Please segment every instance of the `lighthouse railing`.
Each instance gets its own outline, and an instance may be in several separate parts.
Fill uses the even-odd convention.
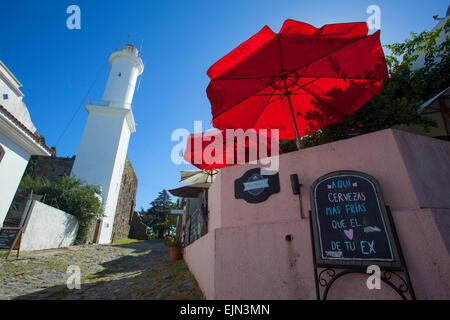
[[[124,107],[130,109],[133,107],[131,104],[117,101],[103,100],[89,99],[88,102],[89,105],[103,106],[108,107]]]

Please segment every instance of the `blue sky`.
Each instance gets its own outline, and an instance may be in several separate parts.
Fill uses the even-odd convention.
[[[137,130],[131,137],[128,153],[138,178],[137,210],[141,207],[147,208],[159,191],[180,186],[179,170],[195,168],[189,165],[177,166],[171,162],[171,149],[177,144],[170,140],[172,130],[183,127],[193,132],[193,120],[203,120],[205,130],[210,128],[211,116],[210,105],[206,95],[206,88],[209,82],[206,71],[212,64],[266,25],[278,32],[284,20],[289,18],[309,23],[317,27],[330,23],[366,21],[368,17],[366,10],[369,5],[378,5],[381,10],[381,42],[385,44],[402,41],[408,37],[410,32],[429,30],[437,24],[432,15],[444,16],[449,0],[405,1],[304,1],[297,0],[183,1],[113,0],[103,1],[21,0],[23,1],[0,1],[0,23],[1,29],[0,58],[23,84],[24,101],[40,134],[44,135],[49,146],[57,145],[57,156],[71,156],[77,153],[88,113],[83,106],[89,98],[101,99],[109,72],[108,56],[116,49],[128,42],[139,47],[143,39],[143,58],[145,69],[139,90],[135,94],[133,104]],[[81,30],[70,30],[66,28],[67,7],[74,4],[81,8]]]

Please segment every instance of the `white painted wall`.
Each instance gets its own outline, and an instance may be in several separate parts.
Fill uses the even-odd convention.
[[[102,100],[111,102],[110,106],[130,108],[134,93],[137,78],[143,71],[144,67],[142,61],[138,55],[138,50],[132,46],[125,46],[122,50],[114,52],[110,57],[111,70],[109,76],[104,92]]]
[[[137,78],[139,74],[137,67],[135,67],[128,61],[126,60],[116,61],[112,67],[104,93],[102,100],[114,102],[110,105],[115,105],[126,104],[127,108],[129,108],[132,101],[133,96]]]
[[[31,120],[28,110],[22,100],[24,95],[19,89],[22,85],[5,65],[0,60],[0,105],[9,112],[0,111],[0,144],[6,153],[0,161],[0,227],[2,225],[28,162],[31,154],[42,155],[50,155],[49,151],[42,146],[25,130],[18,124],[16,120],[9,116],[8,113],[13,115],[18,121],[34,133],[36,129]],[[3,97],[7,94],[7,98]]]
[[[4,107],[32,132],[34,133],[37,130],[31,120],[29,112],[26,106],[22,100],[24,96],[20,89],[21,85],[18,81],[5,65],[0,61],[0,104]],[[7,99],[3,98],[4,93],[8,95]]]
[[[20,249],[22,251],[26,251],[50,249],[54,248],[67,247],[74,243],[78,229],[78,223],[75,217],[65,212],[35,200],[32,205],[32,209],[24,234],[23,233]]]
[[[14,196],[18,187],[30,157],[29,153],[14,143],[7,137],[0,133],[0,144],[5,152],[4,156],[0,162],[0,226],[2,225]]]
[[[127,121],[126,114],[131,110],[124,110],[120,113],[115,113],[117,108],[88,106],[89,115],[83,136],[71,174],[77,177],[92,185],[101,185],[103,190],[102,199],[102,206],[106,217],[103,218],[103,222],[99,240],[100,243],[110,243],[114,218],[126,155],[131,132]]]
[[[115,159],[114,164],[113,173],[111,177],[111,181],[109,191],[105,196],[104,212],[106,216],[102,225],[102,228],[99,239],[99,243],[109,243],[111,240],[115,215],[120,189],[127,152],[130,137],[131,133],[126,121],[124,121]]]

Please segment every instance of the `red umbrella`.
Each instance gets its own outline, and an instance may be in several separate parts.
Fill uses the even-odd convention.
[[[272,138],[272,134],[270,130],[266,132],[260,131],[258,134],[254,131],[248,135],[252,139],[236,139],[233,135],[234,130],[227,130],[231,139],[227,139],[227,132],[224,130],[214,130],[200,133],[190,134],[188,137],[186,150],[183,155],[184,159],[198,168],[202,170],[209,170],[222,168],[238,164],[247,163],[251,161],[275,155],[272,151],[272,139],[277,139],[277,137]],[[278,154],[282,153],[278,147]]]
[[[343,122],[343,116],[354,112],[383,89],[382,79],[388,78],[385,58],[379,40],[380,31],[367,36],[368,28],[366,23],[347,23],[326,25],[319,29],[308,24],[287,19],[277,35],[267,26],[210,67],[207,73],[211,80],[206,92],[212,105],[213,125],[218,129],[235,128],[249,129],[247,128],[280,128],[280,139],[297,139],[297,144],[300,149],[300,137],[310,134],[330,124]]]

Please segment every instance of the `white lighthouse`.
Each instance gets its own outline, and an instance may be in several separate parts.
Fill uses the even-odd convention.
[[[123,49],[112,53],[110,57],[111,71],[104,92],[102,100],[85,106],[89,114],[83,135],[72,171],[72,174],[89,184],[102,186],[102,205],[105,216],[101,225],[98,243],[110,243],[111,239],[115,213],[130,136],[135,130],[135,124],[131,104],[133,98],[137,77],[143,72],[144,66],[137,49],[130,45],[125,45]]]

